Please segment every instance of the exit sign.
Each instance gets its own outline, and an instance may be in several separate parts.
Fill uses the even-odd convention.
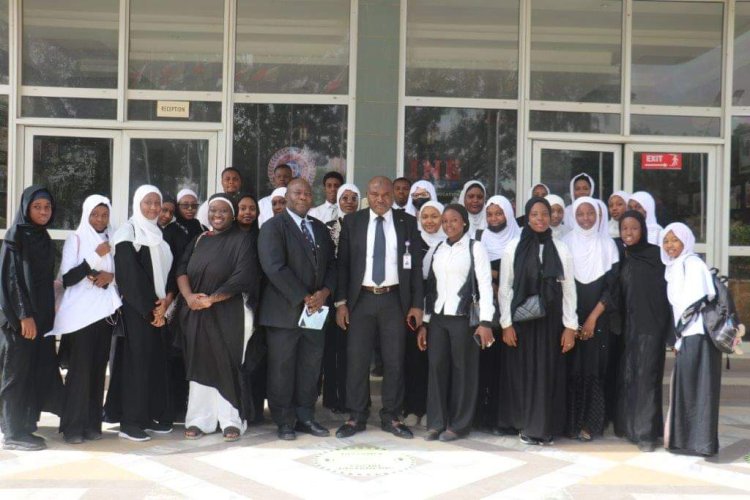
[[[642,170],[682,170],[682,153],[641,153],[641,166]]]

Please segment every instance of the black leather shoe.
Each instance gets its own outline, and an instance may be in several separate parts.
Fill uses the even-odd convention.
[[[86,430],[83,435],[84,439],[88,441],[97,441],[102,439],[103,437],[102,433],[98,431],[92,430]]]
[[[298,421],[295,426],[294,431],[312,435],[316,437],[325,437],[330,436],[330,431],[312,419],[311,421],[303,422]]]
[[[461,437],[459,434],[451,430],[446,430],[442,432],[441,432],[439,436],[439,441],[442,442],[449,442],[457,440]]]
[[[405,439],[412,439],[413,435],[412,431],[404,424],[400,422],[397,423],[390,422],[386,423],[382,423],[381,427],[383,431],[388,432],[392,434],[397,437]]]
[[[438,439],[440,434],[440,430],[428,430],[424,438],[425,441],[434,441]]]
[[[336,432],[336,438],[346,438],[351,437],[359,432],[363,432],[366,428],[366,424],[359,422],[354,423],[352,422],[348,422],[339,427],[339,428]]]
[[[84,443],[84,439],[82,435],[78,434],[64,434],[64,443],[72,445],[76,445]]]
[[[296,439],[296,434],[293,427],[287,424],[278,426],[278,439],[290,441]]]

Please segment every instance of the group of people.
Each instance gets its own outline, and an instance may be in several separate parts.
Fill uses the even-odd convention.
[[[109,223],[111,204],[105,196],[91,195],[83,203],[80,225],[64,244],[59,276],[64,291],[56,302],[53,247],[47,229],[55,214],[55,200],[44,186],[27,187],[0,251],[0,414],[5,449],[38,450],[46,446],[35,432],[41,410],[57,413],[66,443],[102,439],[102,421],[119,422],[121,438],[144,442],[184,421],[186,439],[196,439],[220,429],[226,442],[239,439],[249,424],[261,422],[266,399],[280,439],[293,440],[299,432],[321,437],[332,433],[315,419],[315,405],[322,391],[324,407],[349,416],[334,434],[343,439],[366,430],[370,412],[370,369],[375,356],[382,364],[381,429],[400,438],[414,437],[406,418],[424,422],[427,440],[454,441],[474,430],[517,436],[527,445],[545,445],[562,436],[588,441],[600,436],[611,422],[616,434],[651,452],[662,443],[673,452],[708,455],[717,453],[721,355],[706,334],[700,315],[675,333],[684,311],[698,299],[715,295],[709,270],[694,252],[695,238],[685,224],[657,225],[654,199],[647,193],[614,192],[606,202],[595,198],[595,181],[585,173],[572,177],[569,204],[540,183],[532,187],[520,218],[507,197],[490,194],[479,180],[468,181],[454,203],[442,205],[431,182],[374,177],[364,195],[335,171],[324,176],[325,203],[313,208],[312,186],[283,164],[273,171],[274,192],[260,200],[244,191],[239,170],[229,167],[222,174],[222,191],[202,203],[195,191],[183,188],[173,199],[152,185],[139,186],[132,198],[132,217],[114,232]],[[667,345],[677,350],[666,427],[662,413],[662,379]],[[104,402],[107,364],[112,373]]]

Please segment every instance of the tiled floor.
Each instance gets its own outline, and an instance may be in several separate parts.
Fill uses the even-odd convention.
[[[0,498],[25,498],[56,499],[103,498],[107,500],[149,498],[257,498],[261,499],[404,498],[568,498],[661,500],[666,499],[750,498],[750,464],[743,459],[750,451],[750,358],[733,360],[732,371],[725,372],[721,413],[721,452],[716,458],[706,459],[673,455],[661,450],[651,454],[638,453],[637,448],[609,434],[589,444],[560,438],[552,447],[531,447],[520,444],[517,438],[474,433],[469,438],[449,444],[423,441],[424,427],[415,427],[417,438],[406,442],[383,432],[374,424],[366,432],[345,440],[301,436],[294,442],[277,441],[272,424],[252,427],[239,443],[225,444],[217,433],[196,441],[183,440],[181,427],[170,435],[144,443],[127,442],[116,437],[116,427],[111,427],[104,440],[73,447],[65,444],[57,433],[57,417],[45,414],[40,433],[48,439],[49,449],[41,453],[0,452]],[[343,418],[320,409],[318,418],[334,431]]]

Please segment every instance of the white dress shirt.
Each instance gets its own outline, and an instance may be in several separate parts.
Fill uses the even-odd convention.
[[[436,279],[437,296],[434,306],[434,313],[450,316],[455,316],[461,299],[459,292],[466,282],[471,267],[470,244],[471,240],[467,232],[459,241],[451,245],[446,241],[439,245],[432,257],[432,269]],[[474,263],[477,282],[477,290],[480,309],[480,321],[492,322],[494,312],[492,280],[490,260],[482,243],[476,242],[473,246]],[[429,321],[429,315],[425,315],[425,321]]]
[[[392,209],[383,215],[384,219],[383,226],[386,242],[385,269],[385,280],[379,284],[374,283],[372,278],[375,232],[377,223],[376,219],[378,216],[374,211],[370,210],[370,219],[367,234],[367,243],[366,266],[362,286],[377,287],[384,287],[398,285],[399,283],[398,271],[400,263],[399,262],[397,248],[397,236],[393,219],[393,214]],[[410,253],[418,250],[410,247]]]
[[[562,314],[562,320],[564,327],[577,330],[578,326],[578,320],[576,312],[577,298],[575,280],[573,272],[573,258],[567,246],[561,240],[552,238],[563,267],[564,278],[561,284],[563,293]],[[520,239],[516,238],[508,244],[501,261],[500,277],[498,295],[500,311],[500,323],[502,328],[506,328],[512,325],[511,303],[513,298],[514,264],[516,249]],[[543,245],[540,245],[540,260],[543,252]]]
[[[325,224],[331,221],[336,219],[338,215],[338,207],[336,203],[331,203],[326,200],[323,204],[313,208],[308,212],[308,216],[314,217],[319,220]]]
[[[301,224],[303,220],[306,222],[307,228],[313,241],[314,245],[316,242],[313,230],[312,223],[309,218],[309,213],[303,218],[298,215],[288,208],[286,210],[293,220],[300,231],[304,237],[304,233],[302,230]]]

